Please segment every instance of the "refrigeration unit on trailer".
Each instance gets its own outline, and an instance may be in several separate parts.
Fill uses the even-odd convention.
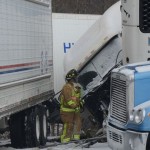
[[[107,133],[108,145],[114,150],[126,150],[124,149],[133,150],[150,150],[150,96],[149,92],[150,88],[150,62],[147,60],[150,60],[150,39],[149,35],[150,31],[150,24],[149,11],[150,2],[147,0],[122,0],[121,8],[122,18],[122,35],[123,51],[124,55],[123,56],[124,64],[130,64],[113,70],[111,76],[111,88],[110,107],[108,121]],[[143,63],[140,61],[144,61]]]
[[[12,146],[17,148],[24,147],[31,147],[40,145],[44,145],[46,142],[47,130],[47,119],[46,113],[48,100],[53,96],[53,71],[52,48],[52,27],[51,4],[51,0],[1,0],[0,5],[0,73],[0,119],[4,122],[9,119],[9,124],[11,142]],[[1,130],[4,126],[0,126]]]

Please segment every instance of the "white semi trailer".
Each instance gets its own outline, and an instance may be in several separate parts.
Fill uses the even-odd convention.
[[[1,0],[0,3],[0,71],[0,122],[1,120],[0,127],[1,129],[7,126],[3,124],[9,120],[9,124],[11,142],[12,146],[17,148],[24,147],[31,147],[40,145],[44,145],[46,142],[47,131],[46,133],[47,126],[47,122],[46,113],[48,101],[53,95],[53,71],[52,48],[52,25],[51,4],[51,0]]]

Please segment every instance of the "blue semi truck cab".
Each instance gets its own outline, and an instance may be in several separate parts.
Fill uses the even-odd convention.
[[[110,147],[114,150],[133,150],[131,149],[138,150],[148,150],[145,145],[149,142],[150,143],[148,139],[148,134],[150,131],[150,62],[144,62],[140,63],[136,63],[131,65],[127,65],[119,68],[114,69],[111,74],[111,94],[110,99],[111,99],[108,119],[107,134],[108,143]]]

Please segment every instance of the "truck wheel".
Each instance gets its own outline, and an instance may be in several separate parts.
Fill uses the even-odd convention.
[[[28,113],[26,123],[26,139],[27,147],[38,147],[40,144],[40,140],[41,136],[40,131],[40,116],[41,116],[39,107],[36,107],[34,108]]]
[[[150,133],[149,133],[147,138],[146,149],[146,150],[150,150]]]
[[[40,110],[41,114],[40,119],[40,133],[41,136],[40,139],[41,137],[40,142],[41,145],[45,145],[47,140],[47,130],[48,126],[47,117],[47,112],[45,107],[43,106],[41,106]]]
[[[50,135],[50,121],[49,123],[50,113],[48,107],[46,105],[46,109],[47,121],[47,136]]]
[[[24,112],[21,112],[10,116],[10,135],[11,143],[12,147],[17,148],[24,148],[26,146],[25,141],[25,126],[24,122],[25,120],[25,116]]]

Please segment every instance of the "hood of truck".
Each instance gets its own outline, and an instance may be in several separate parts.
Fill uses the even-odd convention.
[[[140,78],[142,74],[144,74],[146,72],[150,71],[150,62],[148,61],[144,62],[142,62],[130,64],[126,65],[116,68],[112,71],[113,74],[113,72],[117,73],[117,72],[125,75],[126,76],[131,76],[135,74],[136,74],[140,75],[139,74],[141,75],[137,78]]]
[[[94,55],[100,51],[105,44],[109,42],[110,38],[111,39],[116,35],[121,33],[121,17],[120,6],[120,2],[118,2],[115,4],[106,11],[103,16],[94,23],[90,28],[75,44],[67,53],[64,60],[65,73],[67,73],[70,69],[74,68],[78,70],[81,70],[90,60]]]

